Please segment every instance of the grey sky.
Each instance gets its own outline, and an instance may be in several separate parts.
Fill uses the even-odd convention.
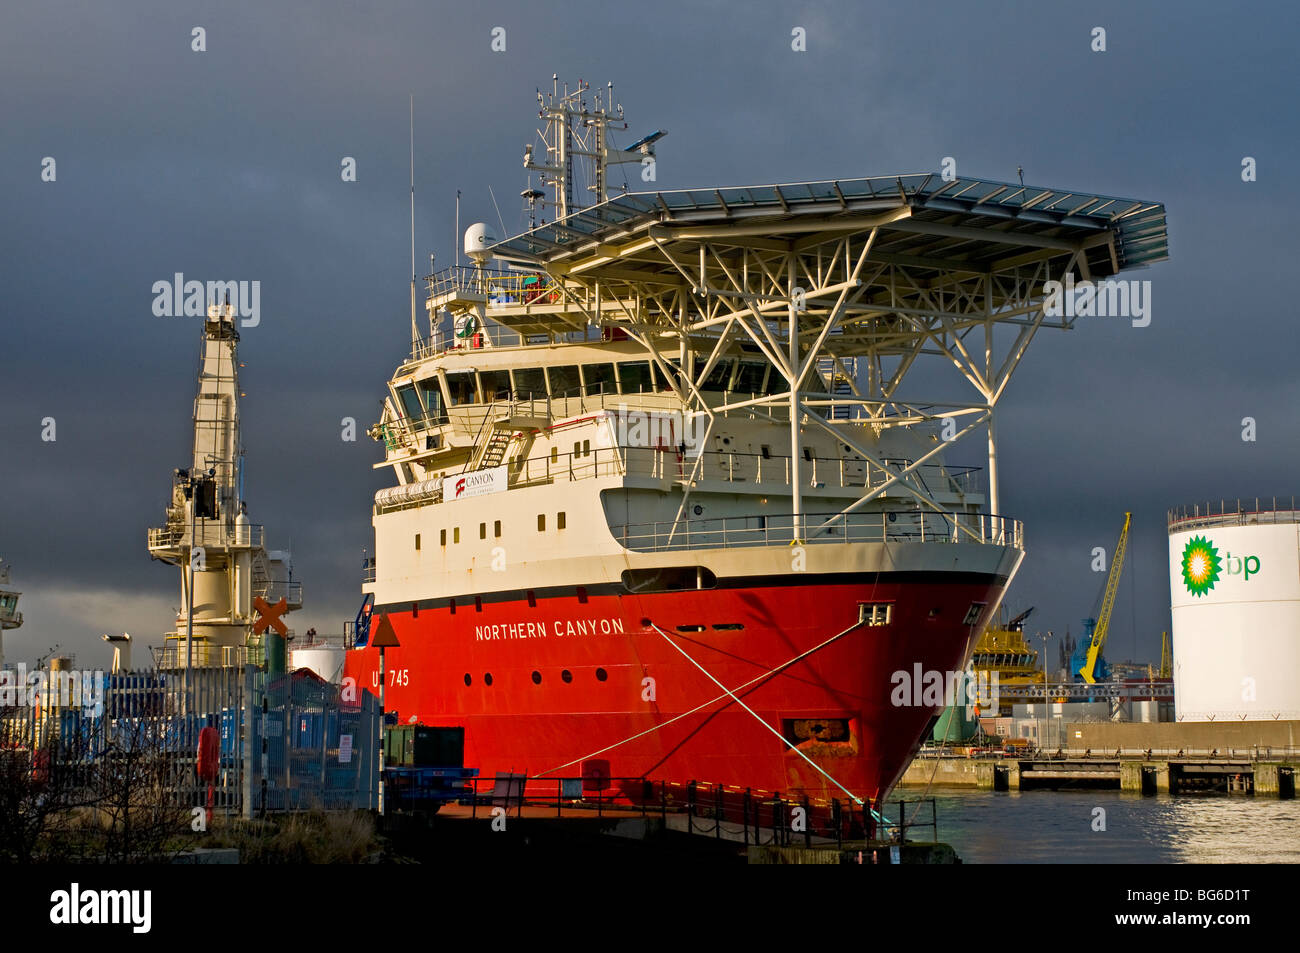
[[[0,8],[0,258],[3,361],[0,365],[0,555],[13,563],[28,624],[6,640],[7,656],[31,660],[55,642],[105,663],[99,633],[125,630],[158,643],[177,602],[178,573],[148,559],[144,528],[161,523],[171,468],[185,465],[198,342],[195,319],[153,317],[151,285],[174,274],[262,281],[262,325],[243,334],[248,509],[275,546],[292,544],[309,603],[292,624],[337,632],[359,603],[359,551],[370,546],[369,499],[388,478],[371,470],[379,445],[338,439],[343,416],[368,426],[408,338],[407,92],[416,94],[417,256],[451,261],[455,189],[463,190],[462,222],[495,221],[490,184],[510,230],[519,223],[522,145],[534,138],[535,88],[551,78],[613,83],[637,134],[663,127],[658,186],[665,189],[932,171],[953,155],[961,175],[1033,183],[1159,201],[1168,206],[1171,261],[1131,275],[1154,283],[1151,327],[1106,318],[1039,335],[1000,407],[1004,511],[1026,520],[1029,554],[1009,601],[1040,607],[1030,628],[1078,631],[1102,580],[1088,569],[1093,545],[1111,547],[1126,508],[1136,514],[1128,578],[1121,590],[1110,657],[1158,655],[1159,631],[1169,626],[1164,510],[1196,499],[1297,493],[1296,302],[1275,290],[1295,259],[1297,202],[1286,181],[1300,147],[1295,109],[1297,13],[1292,5],[1187,3],[611,4],[550,4],[310,3],[48,3]],[[357,157],[358,182],[340,181],[341,157]],[[791,27],[807,28],[807,53],[790,51]],[[1258,159],[1258,182],[1241,182],[1242,156]],[[507,28],[507,52],[489,51],[492,27]],[[190,51],[192,27],[207,28],[207,53]],[[1090,51],[1092,27],[1107,28],[1107,52]],[[57,182],[39,180],[43,156],[57,159]],[[1258,441],[1241,441],[1242,417],[1258,419]],[[57,442],[40,440],[43,417],[57,419]],[[975,444],[951,462],[983,464]]]

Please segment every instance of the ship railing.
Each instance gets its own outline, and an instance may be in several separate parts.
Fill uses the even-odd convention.
[[[665,827],[690,834],[758,846],[853,847],[905,842],[911,828],[931,829],[931,839],[938,840],[934,799],[889,802],[898,808],[893,821],[863,801],[852,797],[817,798],[701,781],[668,782],[636,777],[581,776],[569,777],[536,777],[502,774],[494,778],[463,778],[457,801],[473,817],[499,809],[518,817],[657,817]],[[413,809],[448,791],[441,777],[388,786],[385,800],[400,811],[407,799]],[[929,814],[922,817],[919,807],[929,801]]]
[[[512,298],[511,303],[529,303],[533,301],[550,300],[557,289],[556,283],[544,272],[511,270],[498,267],[480,267],[473,265],[452,265],[426,277],[427,289],[430,297],[447,299],[462,296]]]
[[[612,524],[609,529],[625,549],[641,552],[780,546],[796,544],[863,543],[976,543],[1023,549],[1023,525],[1017,520],[989,514],[890,509],[866,513],[781,515],[732,516],[634,524]]]
[[[791,482],[791,457],[732,451],[681,452],[676,448],[632,447],[622,446],[615,448],[594,448],[587,452],[568,452],[514,460],[513,482],[530,485],[541,482],[616,474],[685,483],[711,481],[758,486],[789,486]],[[812,491],[830,488],[865,490],[885,485],[892,473],[869,462],[811,456],[800,460],[801,478]],[[924,490],[961,495],[979,495],[978,469],[927,464],[913,469],[911,479]],[[890,467],[905,468],[911,461],[889,460]]]
[[[265,532],[263,524],[229,525],[222,520],[210,520],[200,519],[195,521],[193,529],[193,545],[210,547],[233,546],[258,548],[264,545]],[[147,532],[147,545],[149,549],[165,549],[191,546],[191,527],[187,524],[171,524],[163,527],[149,528]]]
[[[790,457],[727,451],[706,451],[693,455],[671,448],[629,447],[593,448],[584,440],[575,451],[509,459],[500,465],[508,467],[509,487],[514,488],[605,477],[640,478],[685,485],[712,482],[755,487],[789,487],[791,480]],[[812,492],[829,489],[863,491],[878,488],[891,479],[891,472],[866,461],[852,461],[841,458],[810,457],[800,459],[801,480]],[[919,466],[903,479],[922,490],[964,498],[979,496],[979,469],[931,464]],[[440,502],[437,493],[416,499],[395,499],[374,504],[376,515]],[[511,403],[510,413],[528,414],[540,410],[540,406],[529,407],[528,401]],[[909,460],[886,460],[899,470],[911,465]],[[479,425],[487,418],[479,416]]]
[[[1175,508],[1168,511],[1167,516],[1169,532],[1176,532],[1199,528],[1254,525],[1259,524],[1285,524],[1300,523],[1300,511],[1297,506],[1295,497],[1274,497],[1212,501]]]
[[[253,597],[260,597],[269,603],[273,604],[283,597],[289,607],[301,607],[303,603],[303,596],[302,583],[298,581],[287,581],[265,580],[251,584],[250,590]]]

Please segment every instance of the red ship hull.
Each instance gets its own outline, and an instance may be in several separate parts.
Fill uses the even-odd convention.
[[[887,792],[902,774],[936,707],[906,691],[900,705],[897,673],[946,672],[962,668],[976,626],[970,624],[973,603],[995,605],[1007,580],[996,576],[937,572],[806,578],[720,581],[717,589],[641,594],[585,592],[460,601],[453,612],[448,600],[377,608],[391,620],[401,646],[386,650],[386,708],[404,722],[465,727],[466,764],[488,779],[500,772],[555,778],[580,778],[585,761],[607,762],[610,777],[685,783],[692,780],[829,799],[844,796],[842,787],[871,800]],[[378,649],[349,651],[344,674],[377,695]],[[892,603],[889,625],[855,625],[861,604]],[[753,714],[725,693],[731,689]]]

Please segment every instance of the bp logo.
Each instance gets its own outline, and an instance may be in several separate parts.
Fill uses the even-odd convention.
[[[1206,595],[1219,579],[1222,565],[1218,550],[1206,537],[1196,536],[1189,540],[1183,552],[1181,568],[1185,586],[1190,593],[1198,597]]]

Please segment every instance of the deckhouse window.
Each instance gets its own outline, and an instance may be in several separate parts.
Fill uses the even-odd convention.
[[[456,406],[474,403],[476,399],[474,376],[472,373],[447,374],[447,383],[450,406]]]
[[[761,392],[767,395],[773,395],[788,390],[788,383],[781,373],[774,368],[768,368],[769,372],[764,386]]]
[[[763,393],[763,386],[767,365],[761,363],[741,362],[735,385],[732,389],[737,393],[758,395]]]
[[[585,383],[585,393],[591,395],[604,394],[611,395],[616,393],[614,366],[611,362],[604,364],[590,364],[582,366],[582,371]]]
[[[547,395],[546,382],[543,370],[539,368],[518,368],[513,370],[514,390],[517,397],[521,399],[538,398],[544,400]]]
[[[627,394],[633,394],[651,390],[653,386],[649,362],[644,360],[639,362],[624,362],[617,365],[618,377],[622,393]]]
[[[548,368],[551,394],[556,397],[577,395],[580,391],[581,384],[577,365],[565,365]]]
[[[409,420],[421,420],[424,415],[424,409],[421,404],[414,385],[404,385],[397,389],[398,395],[402,403],[405,415]]]
[[[665,362],[669,374],[675,379],[680,376],[680,361],[675,358]],[[672,386],[668,380],[662,379],[662,372],[658,376],[661,378],[658,383],[660,391],[672,391]]]
[[[732,361],[728,359],[721,359],[714,367],[704,382],[701,389],[705,391],[727,391],[732,369]]]

